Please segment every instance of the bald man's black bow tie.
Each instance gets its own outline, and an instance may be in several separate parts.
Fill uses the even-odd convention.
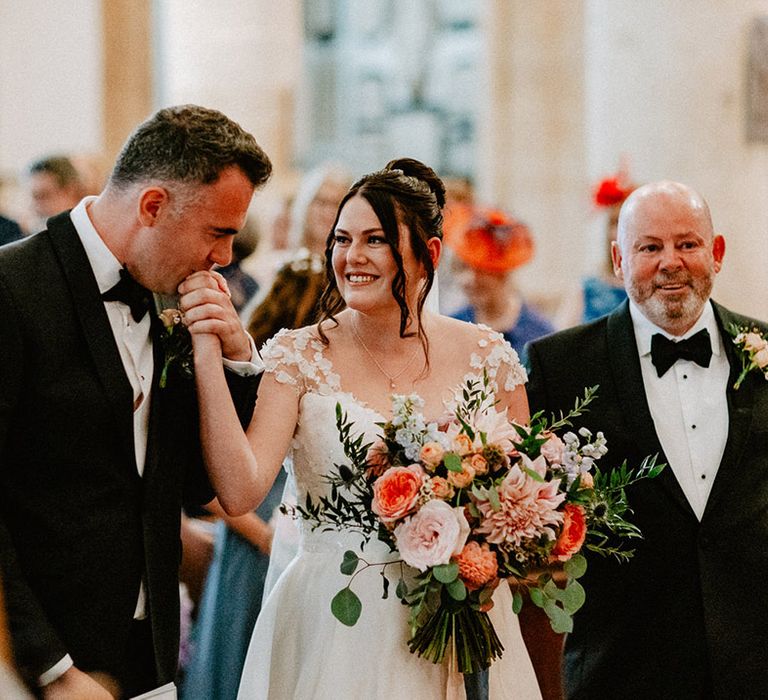
[[[124,303],[130,307],[131,314],[137,323],[141,321],[144,316],[154,305],[154,299],[152,293],[136,281],[125,268],[121,268],[120,273],[120,279],[118,283],[102,294],[102,299],[106,301],[118,301]]]
[[[710,336],[707,330],[703,329],[689,338],[678,342],[673,341],[661,334],[653,334],[651,341],[651,358],[659,377],[663,376],[678,359],[683,359],[692,361],[703,367],[709,367],[712,354]]]

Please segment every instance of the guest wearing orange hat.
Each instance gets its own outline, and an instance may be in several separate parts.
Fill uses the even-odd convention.
[[[513,271],[531,260],[534,250],[533,238],[527,226],[499,210],[477,208],[464,229],[446,241],[460,263],[457,278],[470,304],[452,314],[456,318],[471,322],[482,323],[502,333],[523,359],[525,344],[551,332],[555,329],[547,319],[527,304],[514,282]]]

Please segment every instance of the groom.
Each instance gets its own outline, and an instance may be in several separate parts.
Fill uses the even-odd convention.
[[[640,187],[623,204],[613,256],[614,270],[627,289],[629,300],[608,317],[534,342],[529,349],[531,411],[566,412],[587,386],[599,385],[598,397],[573,427],[605,432],[610,452],[601,460],[603,469],[617,466],[625,457],[633,468],[648,454],[669,465],[657,479],[643,481],[627,490],[633,520],[644,534],[628,564],[591,556],[584,580],[588,601],[575,617],[573,632],[566,639],[564,672],[568,698],[767,698],[768,607],[763,589],[768,574],[768,384],[759,369],[750,372],[737,391],[733,386],[742,368],[742,358],[728,331],[731,323],[767,331],[767,325],[731,312],[708,298],[724,256],[724,239],[714,234],[708,206],[698,194],[682,184],[662,182]]]
[[[104,192],[49,220],[47,231],[0,249],[0,559],[16,664],[43,697],[72,698],[113,697],[94,678],[109,686],[116,695],[128,697],[172,682],[176,671],[179,634],[178,566],[180,510],[183,502],[205,503],[213,497],[200,456],[194,383],[166,348],[152,295],[146,290],[171,295],[190,273],[229,263],[233,238],[243,224],[255,188],[263,185],[271,173],[271,162],[250,134],[219,112],[191,105],[161,110],[136,129],[122,149]],[[223,288],[209,291],[219,308],[217,321],[232,392],[244,421],[249,419],[255,393],[253,349]],[[163,366],[169,369],[164,389],[158,386]]]

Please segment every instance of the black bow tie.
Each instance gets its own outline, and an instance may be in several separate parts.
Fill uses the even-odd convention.
[[[102,299],[106,301],[119,301],[129,306],[132,316],[137,323],[141,321],[144,316],[152,307],[154,303],[154,299],[152,293],[136,281],[125,268],[121,268],[120,273],[120,279],[118,283],[102,294]]]
[[[651,341],[651,358],[659,377],[663,376],[672,365],[679,359],[691,360],[703,367],[709,367],[712,353],[709,332],[703,329],[687,339],[677,342],[673,341],[661,334],[653,334]]]

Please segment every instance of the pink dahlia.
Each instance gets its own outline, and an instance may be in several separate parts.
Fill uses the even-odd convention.
[[[486,535],[487,542],[495,544],[511,544],[518,547],[523,540],[538,538],[543,535],[552,541],[557,537],[554,527],[562,523],[562,515],[557,509],[567,495],[558,493],[558,481],[543,482],[535,481],[514,464],[498,488],[499,508],[495,510],[489,501],[478,501],[477,506],[481,514],[481,523],[476,532]]]

